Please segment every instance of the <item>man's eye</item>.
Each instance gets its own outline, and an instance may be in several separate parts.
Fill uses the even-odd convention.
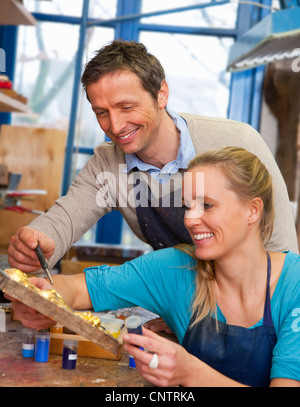
[[[96,115],[98,117],[103,117],[106,113],[106,111],[99,111],[101,112],[97,112]]]

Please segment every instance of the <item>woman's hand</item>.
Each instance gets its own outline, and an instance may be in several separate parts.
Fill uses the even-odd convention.
[[[157,386],[172,386],[176,385],[189,386],[189,380],[191,377],[192,364],[195,360],[194,356],[190,355],[183,347],[178,344],[161,337],[158,335],[144,328],[143,329],[143,335],[127,334],[124,337],[125,344],[124,348],[128,353],[134,357],[137,369],[144,379],[145,379]],[[152,358],[154,352],[158,355],[158,369],[153,369],[149,368],[149,364]],[[139,347],[142,347],[148,351],[140,350]]]
[[[22,323],[25,327],[39,330],[48,328],[56,323],[56,322],[44,315],[29,307],[12,297],[5,294],[5,297],[12,302],[12,307],[14,314],[14,318]],[[53,287],[49,284],[47,280],[43,278],[32,277],[28,280],[40,289],[42,290],[47,289],[53,289]]]

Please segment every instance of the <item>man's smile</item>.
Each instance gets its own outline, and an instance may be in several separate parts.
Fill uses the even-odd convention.
[[[128,133],[123,136],[115,136],[118,142],[123,143],[127,143],[131,141],[135,136],[137,132],[140,129],[138,128]]]

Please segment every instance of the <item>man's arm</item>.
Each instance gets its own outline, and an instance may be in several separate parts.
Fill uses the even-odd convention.
[[[32,271],[40,269],[34,250],[38,241],[51,268],[61,259],[69,248],[106,213],[112,209],[110,205],[111,200],[99,199],[101,186],[99,182],[99,173],[101,176],[101,163],[99,157],[93,156],[75,179],[66,196],[60,198],[48,212],[38,217],[32,222],[28,226],[27,230],[31,230],[31,234],[18,230],[11,240],[9,250],[9,262],[12,267],[16,267],[23,271]],[[50,244],[51,240],[51,250],[46,250]]]

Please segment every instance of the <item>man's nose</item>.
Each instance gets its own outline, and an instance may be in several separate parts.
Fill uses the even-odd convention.
[[[115,134],[116,135],[120,134],[125,128],[126,126],[126,122],[122,116],[123,115],[116,113],[118,112],[111,112],[110,115],[110,126],[111,132]]]

